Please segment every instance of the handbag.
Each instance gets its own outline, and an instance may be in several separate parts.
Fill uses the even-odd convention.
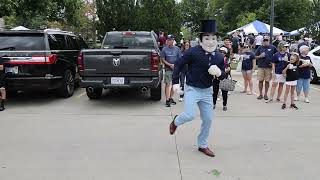
[[[237,82],[236,80],[233,80],[231,75],[230,74],[231,79],[225,78],[227,79],[220,80],[219,84],[219,88],[225,91],[233,91],[235,90],[235,86]]]

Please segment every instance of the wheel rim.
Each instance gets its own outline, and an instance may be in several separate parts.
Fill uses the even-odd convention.
[[[67,78],[66,84],[67,86],[66,85],[68,93],[71,94],[73,92],[74,88],[73,77],[71,73],[68,73]]]

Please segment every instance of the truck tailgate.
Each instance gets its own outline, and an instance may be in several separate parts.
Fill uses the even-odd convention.
[[[126,74],[135,74],[137,75],[142,74],[151,73],[151,60],[152,50],[138,49],[103,49],[99,50],[83,50],[82,52],[84,64],[84,70],[81,75],[89,75],[87,76],[97,75],[104,76],[110,74],[119,74],[117,75]]]

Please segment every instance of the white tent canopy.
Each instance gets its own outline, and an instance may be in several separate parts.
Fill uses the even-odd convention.
[[[302,33],[303,34],[304,33],[306,28],[304,27],[302,28],[301,28],[297,30],[291,31],[290,34],[292,36],[298,36]]]
[[[251,33],[255,34],[262,33],[270,33],[270,25],[257,20],[246,25],[232,31],[227,34],[232,34],[234,32],[238,30],[243,30],[245,34],[249,34]],[[278,35],[282,33],[282,34],[286,34],[289,33],[285,31],[275,27],[273,27],[273,35]]]
[[[23,26],[17,26],[17,27],[10,29],[13,30],[17,30],[15,31],[24,30],[31,30]]]

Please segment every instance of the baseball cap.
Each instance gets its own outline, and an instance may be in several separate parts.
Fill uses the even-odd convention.
[[[174,36],[171,34],[169,34],[168,37],[169,40],[174,40]]]
[[[287,42],[283,41],[281,41],[280,43],[279,41],[278,47],[289,47],[290,46]]]

